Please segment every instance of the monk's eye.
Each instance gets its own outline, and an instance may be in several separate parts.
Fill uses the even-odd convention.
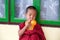
[[[30,17],[32,14],[29,14]]]

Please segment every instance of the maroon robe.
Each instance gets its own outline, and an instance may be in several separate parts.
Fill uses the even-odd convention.
[[[33,30],[26,30],[23,35],[18,39],[20,40],[46,40],[46,39],[42,30],[41,26],[38,24],[36,24]],[[25,25],[25,23],[20,23],[22,24],[19,24],[20,31]]]

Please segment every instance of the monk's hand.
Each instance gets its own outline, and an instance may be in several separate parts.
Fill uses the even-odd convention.
[[[31,27],[31,19],[30,19],[25,22],[25,26],[28,28],[30,25]]]

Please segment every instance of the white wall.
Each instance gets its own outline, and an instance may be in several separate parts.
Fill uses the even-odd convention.
[[[0,40],[18,40],[18,32],[17,34],[19,27],[18,29],[18,25],[1,25],[0,23]]]
[[[47,40],[60,40],[60,28],[56,28],[50,27],[43,27],[43,30],[45,34]]]
[[[18,29],[19,29],[18,25],[10,25],[4,24],[0,24],[0,40],[18,40],[19,36],[18,38]],[[47,27],[42,27],[43,30],[45,34],[47,40],[60,40],[60,28]]]

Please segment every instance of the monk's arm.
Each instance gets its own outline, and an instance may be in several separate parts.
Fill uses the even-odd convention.
[[[27,26],[25,26],[20,30],[18,32],[19,36],[23,35],[23,34],[27,28]]]

